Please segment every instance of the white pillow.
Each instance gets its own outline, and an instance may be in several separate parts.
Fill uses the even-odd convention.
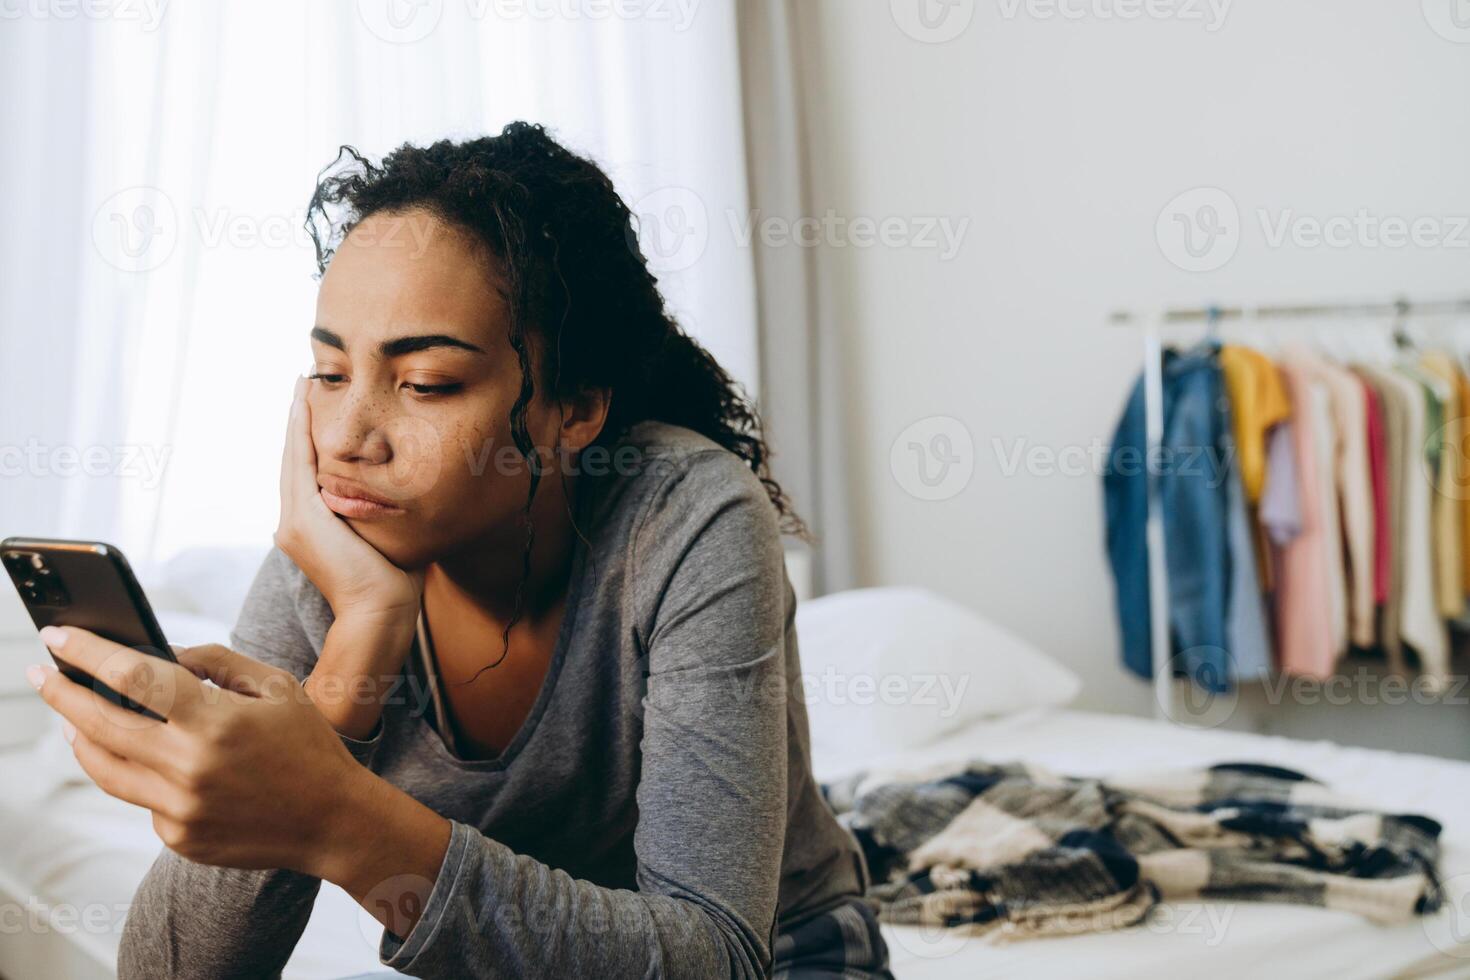
[[[840,749],[845,753],[880,753],[926,745],[980,718],[1045,706],[1063,706],[1076,698],[1082,684],[1076,674],[1025,641],[961,605],[922,588],[882,587],[840,592],[799,603],[795,617],[803,687],[814,745]]]
[[[141,583],[156,613],[168,610],[191,613],[233,626],[255,577],[270,548],[264,547],[196,547],[184,549],[158,566],[138,570]]]

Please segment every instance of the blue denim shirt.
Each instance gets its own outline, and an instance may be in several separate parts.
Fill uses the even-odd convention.
[[[1235,464],[1229,405],[1215,345],[1207,344],[1185,353],[1164,351],[1164,433],[1159,457],[1147,460],[1143,378],[1135,383],[1114,438],[1104,476],[1108,555],[1114,576],[1124,666],[1141,677],[1152,677],[1147,537],[1147,476],[1157,472],[1166,546],[1170,629],[1175,673],[1182,673],[1210,692],[1228,692],[1233,680],[1261,676],[1270,668],[1269,638],[1253,557],[1247,550],[1235,561],[1231,554],[1251,547],[1247,514]]]

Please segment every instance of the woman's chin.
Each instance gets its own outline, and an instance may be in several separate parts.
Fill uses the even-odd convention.
[[[380,521],[346,519],[354,531],[394,565],[405,570],[411,570],[427,564],[422,543],[422,535],[418,535],[410,528],[400,524],[390,528]]]

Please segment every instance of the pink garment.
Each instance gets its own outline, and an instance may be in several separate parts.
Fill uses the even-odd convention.
[[[1301,533],[1277,550],[1278,581],[1276,595],[1277,644],[1281,673],[1325,679],[1333,675],[1337,658],[1330,609],[1330,574],[1326,535],[1339,533],[1337,528],[1325,528],[1324,502],[1320,495],[1321,477],[1317,440],[1320,429],[1316,415],[1322,408],[1311,392],[1314,375],[1311,368],[1287,358],[1278,364],[1293,404],[1293,439],[1300,497]]]
[[[1376,391],[1366,380],[1360,379],[1364,389],[1374,518],[1374,533],[1373,589],[1375,604],[1382,605],[1388,601],[1391,554],[1391,516],[1388,505],[1388,474],[1383,410]]]

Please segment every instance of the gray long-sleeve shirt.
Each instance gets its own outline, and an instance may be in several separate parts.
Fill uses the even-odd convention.
[[[421,916],[405,938],[385,931],[379,951],[383,964],[418,977],[752,978],[768,975],[775,932],[864,890],[869,881],[860,851],[826,806],[812,775],[794,621],[795,595],[786,577],[776,516],[762,485],[741,459],[690,429],[650,421],[634,425],[598,475],[587,460],[577,503],[577,522],[589,540],[576,544],[564,622],[543,688],[520,732],[495,760],[460,760],[441,735],[414,651],[369,740],[343,739],[360,762],[452,821],[450,844]],[[194,863],[165,848],[141,884],[127,919],[119,953],[119,978],[277,976],[304,930],[321,880],[294,871],[225,869]],[[323,596],[284,553],[274,548],[263,562],[230,638],[234,649],[307,678],[334,617]],[[487,659],[498,649],[499,637],[487,637]]]

